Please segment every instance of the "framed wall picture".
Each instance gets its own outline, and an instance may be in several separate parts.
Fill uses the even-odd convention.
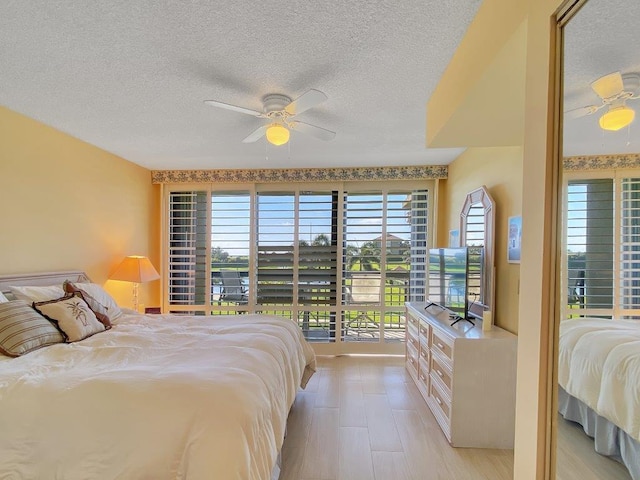
[[[508,220],[508,247],[507,251],[509,263],[520,263],[521,255],[522,222],[522,216],[511,216]]]
[[[449,235],[449,248],[456,248],[460,246],[460,231],[458,230],[450,230]]]

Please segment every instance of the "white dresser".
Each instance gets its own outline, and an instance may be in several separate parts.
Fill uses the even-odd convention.
[[[457,447],[501,448],[506,449],[513,448],[515,413],[516,363],[517,336],[495,326],[489,331],[483,333],[480,321],[476,321],[476,326],[463,320],[452,327],[447,313],[434,306],[426,312],[424,303],[406,303],[407,320],[406,367],[451,445]]]

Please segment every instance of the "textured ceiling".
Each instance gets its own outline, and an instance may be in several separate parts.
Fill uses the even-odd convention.
[[[589,0],[565,28],[565,111],[589,105],[601,105],[601,100],[590,87],[591,82],[604,75],[617,71],[623,74],[635,72],[640,73],[640,30],[637,25],[640,14],[640,0]],[[565,119],[563,137],[565,155],[590,155],[640,152],[640,99],[628,101],[627,105],[636,110],[636,119],[631,125],[616,132],[604,131],[598,125],[599,118],[607,109],[602,109],[594,114],[575,119]]]
[[[0,7],[0,104],[144,166],[156,169],[319,167],[446,164],[458,155],[461,149],[425,149],[426,103],[481,2],[477,0],[454,0],[262,1],[108,1],[63,0],[51,1],[3,0]],[[294,131],[289,147],[269,147],[264,139],[252,145],[240,141],[265,120],[204,105],[203,100],[212,99],[257,110],[262,108],[261,98],[268,93],[281,93],[295,98],[311,88],[323,91],[330,99],[296,118],[337,132],[336,139],[327,143]]]

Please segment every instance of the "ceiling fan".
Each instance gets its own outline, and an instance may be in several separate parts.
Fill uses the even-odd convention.
[[[335,132],[294,119],[295,116],[327,100],[327,95],[315,89],[310,89],[292,102],[290,97],[280,94],[268,94],[263,97],[263,108],[262,112],[213,100],[205,100],[204,104],[233,111],[269,120],[265,124],[259,127],[242,140],[243,143],[253,143],[265,135],[269,142],[275,145],[282,145],[288,142],[291,130],[311,135],[319,139],[327,141],[335,138]]]
[[[640,86],[640,75],[636,73],[621,74],[620,72],[614,72],[601,77],[590,84],[592,88],[602,101],[601,105],[592,105],[586,106],[565,112],[568,119],[573,119],[593,114],[603,108],[608,107],[607,111],[599,118],[599,124],[602,129],[616,131],[630,124],[634,119],[635,115],[635,111],[626,105],[626,101],[640,98],[640,95],[634,94]]]

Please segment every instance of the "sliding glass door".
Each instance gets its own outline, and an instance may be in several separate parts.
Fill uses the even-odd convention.
[[[405,334],[404,302],[424,300],[426,254],[429,241],[429,193],[427,189],[405,184],[379,185],[359,184],[319,185],[290,186],[270,185],[231,190],[170,188],[166,196],[167,283],[165,290],[165,311],[197,315],[220,314],[268,313],[287,317],[299,325],[305,337],[327,353],[354,352],[401,352]]]

